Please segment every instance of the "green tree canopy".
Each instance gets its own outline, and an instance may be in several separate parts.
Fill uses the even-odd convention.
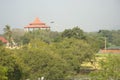
[[[55,53],[60,54],[62,58],[66,60],[70,67],[68,68],[72,68],[70,69],[74,71],[72,72],[79,73],[80,72],[80,68],[82,63],[86,61],[92,61],[90,60],[94,58],[94,54],[95,52],[91,49],[89,44],[85,41],[84,40],[80,40],[73,38],[67,38],[69,39],[65,38],[67,39],[63,39],[61,42],[52,44],[51,45],[53,49],[54,52],[55,50]]]
[[[71,37],[78,39],[85,39],[85,36],[83,30],[79,29],[81,28],[75,27],[72,29],[67,29],[64,31],[63,31],[61,36],[64,38],[66,37],[69,38],[73,38]]]
[[[31,40],[31,43],[30,41],[29,45],[24,46],[23,49],[21,49],[19,50],[17,55],[23,60],[24,64],[25,64],[29,67],[28,74],[27,72],[28,76],[26,76],[26,78],[35,79],[39,78],[37,77],[41,77],[43,76],[47,79],[55,80],[56,79],[61,79],[59,78],[65,79],[67,77],[69,69],[68,67],[69,67],[65,60],[61,58],[62,57],[58,54],[55,54],[54,51],[53,51],[49,48],[49,44],[48,44],[44,42],[39,39],[33,39],[35,40]]]
[[[0,47],[0,56],[1,54],[0,59],[0,64],[2,67],[0,68],[3,68],[4,72],[5,75],[6,73],[6,78],[8,78],[8,80],[20,80],[22,76],[22,67],[21,63],[18,58],[19,57],[15,56],[15,51],[10,50],[3,47]]]
[[[100,61],[100,63],[101,69],[97,71],[92,73],[91,76],[94,78],[92,79],[101,80],[119,80],[120,78],[120,63],[119,65],[120,61],[120,55],[118,54],[112,54],[108,56],[107,55],[106,59]]]
[[[0,65],[0,80],[8,80],[7,75],[6,77],[7,73],[7,68],[4,67]]]

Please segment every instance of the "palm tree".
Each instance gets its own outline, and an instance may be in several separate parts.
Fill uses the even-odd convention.
[[[12,33],[11,29],[9,25],[6,25],[4,29],[4,34],[9,42],[10,43],[11,43]]]

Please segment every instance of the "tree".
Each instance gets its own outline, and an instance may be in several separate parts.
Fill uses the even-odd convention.
[[[4,75],[5,73],[6,79],[2,79],[4,80],[8,79],[9,80],[20,80],[22,76],[21,73],[22,75],[21,69],[19,64],[21,63],[19,61],[18,63],[17,57],[13,54],[16,54],[12,51],[3,47],[0,47],[0,56],[1,54],[0,59],[0,64],[2,67],[0,68],[3,68],[3,71],[0,71],[3,73],[0,73]]]
[[[68,38],[68,39],[66,38],[64,39],[60,42],[53,44],[51,44],[53,50],[51,51],[56,51],[54,52],[60,55],[61,55],[62,58],[66,61],[67,61],[68,65],[69,63],[69,68],[70,68],[72,73],[74,74],[72,75],[80,73],[81,64],[86,61],[91,61],[91,59],[93,59],[95,53],[93,52],[95,51],[92,51],[91,47],[85,40],[81,40],[73,38]]]
[[[4,44],[0,39],[0,46],[3,46]]]
[[[80,28],[76,27],[72,28],[74,29],[67,29],[64,31],[63,31],[61,36],[64,38],[66,37],[69,38],[73,38],[71,37],[78,39],[85,39],[85,37],[84,33]]]
[[[120,46],[120,37],[119,33],[120,35],[120,30],[115,30],[117,31],[112,31],[112,39],[111,44],[113,45]]]
[[[107,39],[108,45],[109,43],[108,47],[111,46],[120,46],[120,37],[119,33],[120,35],[120,30],[110,30],[112,31],[108,30],[99,30],[98,35],[102,37],[106,37]]]
[[[60,33],[52,31],[42,30],[34,30],[36,31],[31,31],[27,33],[23,34],[25,35],[21,37],[21,40],[23,44],[27,44],[33,39],[39,39],[49,44],[49,43],[54,42],[60,41],[61,39]]]
[[[47,79],[54,80],[62,78],[63,79],[65,79],[69,73],[68,74],[69,68],[67,67],[69,67],[65,60],[61,58],[62,57],[58,54],[54,53],[54,51],[53,51],[49,48],[49,44],[48,44],[44,42],[39,39],[35,39],[31,40],[29,44],[25,46],[21,49],[18,52],[17,50],[18,54],[17,55],[23,60],[24,64],[26,64],[29,68],[29,69],[26,75],[29,75],[24,77],[32,79],[38,79],[36,78],[44,76],[46,80]]]
[[[23,37],[25,33],[23,29],[15,28],[13,29],[12,30],[12,37],[14,40],[18,45],[22,44],[22,37]]]
[[[7,68],[0,65],[0,80],[8,80],[8,79],[6,75],[7,75]]]
[[[119,80],[120,78],[120,63],[119,65],[120,61],[120,55],[118,54],[112,54],[108,56],[107,56],[105,60],[101,60],[100,63],[100,65],[101,69],[95,72],[91,73],[91,76],[94,78],[92,79],[101,80]],[[96,76],[98,77],[95,77]]]
[[[9,42],[11,42],[12,34],[12,33],[11,29],[9,25],[6,25],[4,29],[4,33],[7,38]]]

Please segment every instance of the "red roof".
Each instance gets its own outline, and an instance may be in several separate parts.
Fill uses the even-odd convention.
[[[0,41],[4,42],[2,43],[7,43],[8,42],[4,37],[0,36]]]
[[[44,24],[46,23],[41,22],[39,19],[40,18],[36,18],[34,21],[27,26],[23,28],[50,28]]]

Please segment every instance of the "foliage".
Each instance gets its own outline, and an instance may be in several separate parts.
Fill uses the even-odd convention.
[[[4,33],[8,41],[11,42],[12,33],[11,28],[9,25],[6,25],[4,29]]]
[[[101,69],[95,72],[91,73],[91,75],[94,79],[96,75],[97,76],[96,79],[99,80],[116,80],[120,79],[120,63],[119,65],[120,61],[120,55],[118,54],[114,55],[110,55],[106,57],[106,60],[101,60],[100,63]]]
[[[0,39],[0,46],[3,46],[4,44]]]
[[[23,37],[25,33],[24,30],[16,28],[15,28],[11,30],[12,32],[12,38],[13,38],[16,43],[17,41],[17,45],[23,44],[22,43],[21,37]]]
[[[9,79],[7,80],[20,80],[22,72],[21,74],[21,70],[19,64],[20,64],[16,58],[16,55],[15,57],[14,52],[3,47],[0,47],[0,54],[1,54],[0,58],[1,62],[0,60],[0,65],[3,66],[3,70],[4,68],[6,72],[6,68],[7,70],[6,75],[7,73],[6,77]]]
[[[0,65],[0,80],[8,80],[6,76],[7,70],[8,69]]]
[[[55,32],[47,30],[48,31],[44,30],[34,30],[36,31],[31,31],[27,33],[26,32],[24,36],[22,36],[22,42],[23,44],[27,44],[31,41],[29,40],[35,39],[39,39],[47,43],[56,42],[60,40],[60,34],[57,32]]]
[[[61,36],[64,38],[66,37],[69,38],[73,38],[71,37],[78,39],[85,39],[85,37],[84,33],[80,28],[76,27],[72,28],[74,29],[67,29],[64,31],[63,31]]]
[[[80,65],[85,61],[90,61],[93,57],[95,52],[90,50],[90,46],[87,42],[83,40],[79,40],[74,38],[64,39],[62,41],[49,44],[45,42],[38,38],[34,38],[36,39],[32,39],[28,45],[23,46],[23,48],[18,50],[17,52],[17,56],[19,56],[27,66],[29,68],[26,74],[24,74],[28,76],[24,76],[24,79],[27,78],[35,79],[36,78],[43,76],[48,79],[52,79],[53,80],[62,78],[63,79],[69,78],[67,77],[73,75],[80,73]]]
[[[46,78],[53,80],[61,78],[65,78],[68,74],[68,72],[66,71],[68,67],[68,66],[65,60],[62,59],[59,55],[54,53],[54,52],[50,50],[48,46],[49,46],[48,44],[44,42],[39,40],[32,40],[30,44],[28,46],[22,47],[24,48],[20,50],[18,54],[19,57],[23,60],[26,65],[27,63],[27,67],[28,65],[30,69],[29,69],[27,74],[30,74],[25,78],[29,78],[33,79],[44,76]],[[34,43],[32,42],[34,41]]]
[[[90,48],[90,46],[91,45],[87,44],[87,42],[83,40],[80,40],[73,38],[66,39],[68,38],[64,39],[62,39],[64,40],[58,43],[53,44],[55,48],[54,47],[54,51],[57,51],[55,52],[59,54],[63,57],[62,58],[66,60],[70,67],[68,68],[72,68],[71,69],[73,73],[76,72],[74,73],[79,73],[80,71],[80,65],[85,61],[91,61],[89,60],[93,59],[94,55],[94,50],[93,52]]]
[[[22,34],[18,34],[16,31],[12,31],[14,33],[11,33],[11,31],[10,27],[6,25],[5,32],[5,36],[9,38],[13,37],[17,42],[21,42],[23,44],[21,48],[12,50],[4,48],[5,47],[0,47],[0,55],[1,53],[0,60],[0,78],[6,78],[2,80],[24,80],[28,78],[32,79],[36,79],[43,76],[47,79],[52,80],[62,79],[66,79],[70,78],[75,75],[77,75],[82,72],[81,71],[81,64],[85,62],[92,62],[92,61],[95,57],[95,53],[96,53],[100,50],[98,49],[104,48],[104,38],[102,37],[107,37],[109,42],[109,43],[113,44],[114,43],[118,45],[119,45],[119,38],[118,38],[117,37],[119,32],[115,31],[111,32],[110,31],[102,30],[97,33],[87,33],[83,32],[80,28],[76,27],[72,29],[68,29],[60,33],[61,32],[55,32],[47,30],[36,30],[28,32],[23,35]],[[101,61],[101,70],[92,74],[94,77],[94,75],[99,77],[103,80],[110,79],[110,78],[114,79],[118,78],[120,74],[118,73],[120,65],[118,64],[120,61],[118,56],[109,56],[105,61]],[[117,38],[117,39],[113,40],[113,38]]]
[[[119,33],[120,35],[120,30],[111,30],[113,31],[107,30],[101,30],[98,32],[100,36],[105,37],[107,38],[107,42],[112,44],[109,45],[111,46],[113,45],[120,46],[120,37]]]

